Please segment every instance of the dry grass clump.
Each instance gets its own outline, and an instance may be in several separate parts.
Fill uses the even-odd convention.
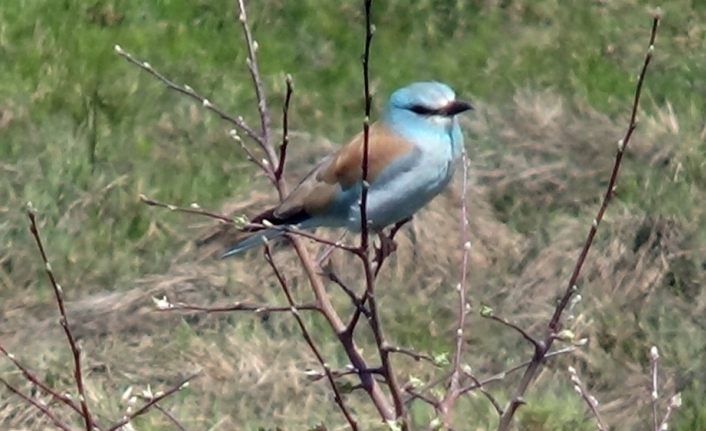
[[[214,258],[232,238],[232,231],[197,219],[193,235],[206,245],[184,247],[167,272],[136,280],[134,288],[123,292],[109,292],[70,303],[69,312],[89,358],[92,402],[114,413],[120,405],[103,405],[107,393],[117,394],[129,382],[163,382],[193,367],[205,370],[187,397],[174,400],[176,413],[195,428],[231,429],[245,426],[285,426],[292,429],[340,420],[323,379],[313,383],[305,370],[318,368],[290,316],[236,313],[215,315],[156,313],[151,297],[165,295],[173,302],[224,304],[240,301],[276,304],[285,303],[258,251],[225,262]],[[510,106],[482,106],[467,125],[474,177],[470,192],[472,249],[470,300],[476,312],[482,303],[535,334],[542,331],[569,274],[607,176],[621,122],[584,108],[578,109],[551,93],[519,92]],[[699,287],[706,277],[692,267],[698,253],[691,236],[698,223],[661,215],[646,215],[620,200],[611,208],[580,282],[582,300],[573,307],[567,325],[581,338],[588,337],[589,346],[557,363],[577,366],[592,392],[602,403],[607,421],[627,430],[643,424],[648,400],[647,351],[652,343],[660,346],[667,361],[664,375],[677,375],[664,389],[684,386],[681,370],[688,369],[697,350],[704,348],[697,316],[706,311],[706,295]],[[398,251],[382,271],[378,297],[384,324],[392,342],[436,355],[450,348],[459,254],[457,185],[419,214],[398,236]],[[530,349],[511,332],[473,314],[466,360],[478,374],[498,372],[530,356]],[[631,148],[626,174],[635,169],[659,171],[667,161],[678,157],[679,148],[666,149],[665,141],[677,142],[680,132],[669,115],[645,120]],[[49,350],[47,336],[57,330],[53,318],[31,319],[20,309],[6,318],[5,343],[24,352],[41,351],[50,359],[64,354]],[[288,177],[298,178],[311,163],[334,146],[328,142],[295,133],[291,146]],[[301,304],[311,300],[291,249],[283,245],[274,252],[280,268],[292,281]],[[330,363],[343,368],[345,359],[318,316],[307,318]],[[255,214],[274,199],[258,190],[223,207],[231,214]],[[413,376],[426,379],[436,375],[433,367],[400,356],[394,361],[402,382]],[[30,426],[31,422],[19,400],[3,401],[4,427]],[[334,253],[331,265],[354,287],[361,274],[348,257]],[[562,389],[553,365],[544,370],[534,394]],[[374,411],[354,393],[349,404],[364,423],[376,423]],[[338,306],[351,306],[341,292],[333,285],[328,286]],[[519,421],[532,421],[532,398]],[[39,334],[28,347],[24,342],[28,334]],[[362,330],[359,341],[364,347],[369,335]],[[503,397],[503,383],[490,389]],[[32,315],[48,316],[43,309],[34,309]],[[487,424],[488,418],[478,417],[478,424]],[[703,370],[691,370],[691,375],[703,375]]]

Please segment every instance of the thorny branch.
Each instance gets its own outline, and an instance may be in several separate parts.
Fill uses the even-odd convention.
[[[520,405],[523,396],[541,368],[561,326],[561,318],[564,311],[569,304],[571,299],[578,289],[577,282],[583,268],[585,261],[605,212],[614,194],[624,153],[637,126],[637,112],[647,69],[652,59],[660,16],[654,15],[647,51],[637,82],[629,122],[624,136],[619,142],[611,175],[603,199],[578,258],[564,294],[556,308],[552,317],[548,324],[548,333],[544,340],[541,350],[537,351],[532,361],[528,366],[506,409],[499,422],[498,431],[505,431],[509,429],[513,417]]]

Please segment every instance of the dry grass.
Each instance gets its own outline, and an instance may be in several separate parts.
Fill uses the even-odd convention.
[[[106,292],[71,302],[69,310],[86,352],[90,402],[105,416],[120,415],[119,395],[128,384],[164,385],[194,367],[205,370],[189,392],[171,401],[171,409],[191,429],[226,430],[261,426],[297,429],[323,422],[334,426],[340,419],[324,382],[311,383],[303,371],[317,366],[288,315],[181,315],[156,313],[150,297],[167,295],[170,300],[204,304],[224,303],[242,300],[283,303],[267,266],[256,251],[240,259],[221,261],[213,258],[230,236],[226,231],[218,235],[201,220],[184,219],[195,237],[215,238],[205,247],[185,246],[167,272],[135,280],[133,288],[123,292]],[[587,108],[576,109],[554,94],[519,92],[510,107],[481,106],[467,126],[474,171],[470,201],[473,244],[470,297],[475,310],[482,303],[536,333],[541,331],[568,276],[605,181],[622,121],[605,117]],[[644,424],[648,396],[647,351],[652,343],[661,346],[666,362],[667,392],[683,387],[691,377],[704,377],[704,369],[686,369],[704,343],[699,318],[706,310],[706,295],[700,287],[705,275],[691,267],[701,252],[693,240],[701,213],[691,220],[639,213],[629,203],[619,199],[610,209],[580,283],[583,300],[573,308],[569,327],[590,344],[575,355],[558,360],[545,370],[519,420],[525,429],[549,429],[536,424],[544,394],[565,391],[557,367],[573,363],[602,405],[605,418],[619,429],[636,429]],[[383,318],[391,339],[406,347],[437,353],[449,349],[460,248],[458,236],[458,187],[454,186],[403,229],[397,253],[383,271],[379,287]],[[68,387],[69,373],[59,363],[66,359],[51,305],[25,305],[20,298],[10,298],[0,328],[3,342],[32,365]],[[466,360],[478,374],[497,372],[529,356],[530,350],[515,335],[473,314]],[[672,111],[645,118],[629,154],[626,176],[638,169],[660,172],[664,164],[678,160],[682,135]],[[291,147],[290,178],[296,178],[309,163],[333,146],[328,142],[297,135]],[[39,429],[47,425],[16,398],[0,401],[3,428]],[[260,189],[223,207],[228,212],[253,214],[273,199]],[[460,405],[479,430],[493,423],[492,410],[479,398]],[[331,363],[346,365],[322,322],[313,316],[309,321]],[[395,360],[402,381],[411,376],[428,379],[437,371],[402,357]],[[281,246],[274,255],[287,275],[299,282],[301,275],[291,251]],[[377,421],[365,398],[352,394],[351,404],[367,430]],[[358,269],[336,253],[332,262],[338,273],[353,283],[360,277]],[[154,413],[147,429],[162,429],[167,424]],[[337,304],[347,306],[345,298],[330,285]],[[304,303],[309,293],[301,286],[295,290]],[[492,389],[503,399],[503,383]],[[360,343],[365,346],[367,335],[362,332]]]

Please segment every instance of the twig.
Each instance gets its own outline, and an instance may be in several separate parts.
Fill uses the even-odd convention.
[[[238,20],[241,24],[248,53],[247,65],[252,79],[257,101],[258,110],[261,124],[261,137],[264,144],[263,147],[267,155],[270,166],[275,167],[276,157],[272,147],[269,141],[270,127],[270,119],[263,85],[260,76],[256,54],[257,48],[258,47],[252,36],[247,17],[245,6],[243,0],[237,0],[236,4]]]
[[[300,315],[297,307],[291,294],[288,283],[277,267],[272,257],[269,245],[265,243],[265,259],[272,269],[288,301],[290,306],[289,310],[295,318],[304,338],[320,364],[334,393],[334,399],[353,431],[358,429],[357,423],[349,411],[344,402],[340,392],[335,382],[334,377],[329,366],[324,359],[322,355],[308,331]]]
[[[416,361],[425,361],[437,367],[440,365],[434,359],[434,358],[427,354],[417,352],[411,349],[404,348],[395,346],[386,346],[385,348],[388,352],[401,354],[412,358]]]
[[[507,376],[525,368],[532,363],[533,359],[530,359],[512,367],[506,370],[464,387],[459,390],[460,394],[464,394],[487,385],[487,384],[504,380]],[[545,361],[555,356],[572,352],[577,348],[573,346],[564,348],[548,353],[543,357]]]
[[[181,431],[186,431],[186,429],[177,418],[165,409],[163,408],[158,404],[154,404],[154,408],[159,411],[171,422]]]
[[[503,414],[503,409],[493,395],[484,388],[482,383],[470,372],[463,372],[468,377],[477,385],[477,389],[485,396],[492,405],[496,411],[499,417]]]
[[[358,298],[358,296],[331,270],[327,270],[326,274],[330,280],[339,286],[349,298],[356,308],[357,312],[361,313],[370,319],[370,311],[366,309],[364,304],[362,300]]]
[[[499,316],[492,314],[490,314],[483,317],[493,320],[502,324],[512,329],[518,333],[529,343],[533,346],[536,351],[539,350],[540,352],[543,348],[541,342],[532,337],[529,333],[519,326]]]
[[[309,239],[319,243],[350,252],[357,252],[357,248],[343,244],[337,241],[332,241],[317,235],[289,226],[273,226],[269,224],[259,223],[248,223],[242,220],[200,208],[196,203],[189,207],[184,207],[166,203],[149,198],[143,194],[140,194],[139,198],[141,202],[147,205],[162,208],[181,213],[203,216],[214,219],[222,223],[231,224],[238,226],[243,230],[278,228],[287,233]]]
[[[4,379],[0,377],[0,381],[7,389],[15,394],[21,398],[27,403],[33,406],[39,410],[45,416],[58,428],[64,431],[72,431],[67,425],[63,423],[49,410],[47,406],[40,402],[26,395],[13,386],[8,382]]]
[[[86,431],[93,431],[94,426],[94,422],[87,404],[81,367],[81,351],[71,329],[64,304],[63,291],[56,279],[40,237],[35,214],[30,202],[28,206],[27,214],[30,222],[30,230],[34,238],[40,253],[45,269],[48,278],[53,289],[60,314],[60,324],[68,341],[73,358],[74,371],[73,373],[74,379],[78,393],[79,402],[81,407],[81,414],[83,418]]]
[[[596,421],[599,431],[609,431],[599,412],[598,407],[599,404],[596,398],[590,394],[579,377],[575,368],[569,365],[568,370],[573,387],[575,391],[584,401],[589,408]],[[657,431],[656,427],[654,431]]]
[[[149,206],[153,206],[167,209],[171,211],[208,217],[219,221],[223,223],[232,224],[236,224],[236,219],[227,216],[202,209],[196,205],[192,205],[191,207],[182,207],[157,201],[150,198],[143,194],[139,194],[140,201]]]
[[[258,304],[238,302],[229,305],[217,306],[204,306],[193,304],[188,304],[179,302],[175,303],[170,302],[164,297],[162,298],[153,298],[154,303],[159,311],[188,311],[210,313],[216,313],[242,311],[246,311],[253,312],[257,314],[264,313],[264,314],[276,312],[291,312],[291,306],[275,306],[264,304]],[[299,310],[320,311],[319,307],[315,304],[305,304],[296,306]]]
[[[368,179],[369,161],[369,134],[371,107],[372,97],[370,92],[369,75],[369,62],[370,50],[373,34],[373,30],[371,22],[371,12],[372,0],[364,0],[365,32],[365,36],[364,51],[362,59],[363,80],[364,88],[364,110],[363,133],[363,150],[361,166],[362,174],[362,183],[360,203],[361,240],[360,245],[361,253],[367,261],[368,255],[369,229],[367,217],[367,198],[369,187]]]
[[[365,275],[365,298],[369,304],[370,315],[369,322],[376,344],[382,365],[383,375],[388,386],[395,408],[395,420],[400,419],[404,420],[405,410],[400,388],[393,373],[381,326],[374,293],[375,285],[375,276],[371,265],[369,253],[369,229],[367,213],[367,202],[369,187],[368,176],[369,172],[369,134],[372,97],[370,90],[369,67],[371,44],[374,32],[374,28],[371,22],[371,14],[372,0],[364,0],[365,32],[364,52],[362,58],[362,64],[364,91],[363,151],[361,166],[362,174],[362,183],[360,203],[361,240],[359,249],[356,254],[361,258]],[[347,335],[352,338],[355,327],[361,312],[361,306],[354,311],[354,317],[346,329]]]
[[[153,76],[161,82],[169,89],[185,95],[194,100],[198,101],[203,107],[217,115],[243,132],[257,143],[262,149],[264,146],[263,138],[247,125],[242,117],[233,117],[215,105],[208,99],[198,93],[188,85],[180,85],[171,80],[158,71],[148,62],[139,60],[116,44],[114,48],[117,54],[125,59],[130,63],[134,65]]]
[[[199,375],[201,372],[197,372],[183,379],[177,384],[165,392],[158,393],[152,398],[147,401],[143,406],[131,413],[125,416],[119,421],[109,427],[106,431],[115,431],[119,429],[136,418],[145,414],[153,407],[166,398],[187,387],[190,381]]]
[[[468,268],[468,264],[471,245],[469,237],[468,224],[467,190],[468,176],[468,162],[465,147],[462,151],[462,160],[463,170],[461,204],[461,232],[463,252],[460,271],[460,280],[456,288],[458,295],[458,314],[456,327],[454,348],[452,356],[452,371],[446,393],[440,405],[441,415],[441,419],[445,427],[451,428],[451,414],[455,403],[460,395],[461,385],[460,381],[461,375],[461,362],[463,347],[466,317],[468,305],[466,299]]]
[[[25,379],[53,398],[66,405],[80,415],[83,414],[80,407],[70,398],[56,391],[43,382],[34,374],[20,362],[16,358],[13,354],[8,352],[1,344],[0,347],[0,353],[6,356],[23,375]]]
[[[659,426],[659,431],[668,431],[668,423],[671,417],[675,410],[682,406],[682,400],[681,393],[677,393],[671,397],[664,417]]]
[[[624,153],[637,126],[637,112],[647,69],[652,59],[657,31],[661,16],[655,15],[653,19],[648,47],[638,79],[635,91],[629,123],[623,138],[618,143],[618,147],[611,175],[600,207],[593,221],[583,247],[578,258],[564,294],[556,308],[554,313],[548,325],[549,333],[545,339],[542,351],[538,352],[528,366],[505,412],[500,419],[497,431],[505,431],[509,429],[513,417],[520,404],[522,398],[538,372],[559,331],[562,314],[569,304],[571,299],[578,289],[576,284],[583,268],[585,261],[608,205],[612,198],[614,193]]]
[[[411,396],[410,399],[419,399],[428,404],[436,409],[440,408],[439,407],[439,402],[436,398],[428,396],[420,392],[419,392],[412,388],[404,388],[405,392]]]
[[[289,119],[288,117],[290,102],[293,91],[292,75],[287,74],[285,81],[286,85],[286,89],[283,107],[282,110],[283,117],[282,124],[283,131],[282,140],[279,151],[279,161],[275,173],[275,177],[278,181],[282,177],[284,170],[288,144],[289,144]]]
[[[658,410],[659,395],[658,374],[659,351],[656,346],[652,346],[649,353],[651,370],[651,392],[650,396],[652,409],[653,429],[655,431],[659,431],[660,421],[659,423]]]

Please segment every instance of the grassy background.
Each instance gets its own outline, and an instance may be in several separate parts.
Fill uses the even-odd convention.
[[[246,201],[245,211],[263,204],[264,181],[245,163],[222,123],[121,60],[112,51],[116,43],[255,125],[257,120],[239,27],[233,21],[232,2],[196,0],[127,1],[21,0],[0,7],[0,267],[0,334],[15,352],[60,387],[70,381],[65,348],[53,336],[54,309],[21,209],[30,200],[38,209],[52,260],[70,299],[87,353],[92,401],[106,417],[120,416],[119,394],[129,385],[166,384],[194,363],[208,370],[206,377],[172,402],[171,409],[193,429],[224,429],[341,423],[322,383],[307,384],[300,371],[313,364],[287,317],[157,317],[147,311],[150,294],[169,292],[203,303],[243,297],[281,300],[257,255],[245,260],[215,263],[189,244],[209,223],[149,209],[137,202],[139,192],[166,201],[217,207]],[[372,72],[377,111],[390,91],[413,80],[436,79],[450,83],[461,95],[471,97],[479,108],[465,124],[474,167],[474,234],[477,238],[471,296],[539,331],[568,272],[607,176],[614,145],[624,124],[649,30],[651,3],[639,1],[389,1],[375,3]],[[646,352],[653,343],[662,347],[666,371],[665,389],[683,391],[685,403],[673,423],[680,431],[706,428],[703,310],[706,162],[706,3],[680,0],[663,5],[664,19],[644,94],[642,120],[613,206],[592,254],[593,265],[582,281],[587,290],[572,323],[576,332],[591,339],[588,349],[544,374],[518,419],[521,429],[592,429],[565,376],[564,365],[577,364],[617,430],[645,426],[647,414]],[[278,111],[286,72],[296,80],[291,125],[300,132],[291,175],[360,128],[361,106],[361,12],[359,2],[263,0],[248,8],[273,113]],[[439,200],[413,226],[387,279],[383,300],[391,340],[437,354],[449,349],[457,252],[447,213],[454,209],[452,196]],[[473,319],[468,362],[480,372],[496,372],[528,355],[526,347],[500,328]],[[7,426],[41,429],[46,425],[15,399],[2,395],[0,420]],[[471,418],[463,429],[486,429],[496,420],[482,398],[465,400],[458,417]],[[365,423],[376,419],[364,400],[353,394],[351,402]],[[426,378],[432,372],[400,359],[402,374]],[[139,429],[168,429],[165,420],[154,414],[141,421]],[[413,411],[418,424],[428,423],[431,414],[420,406]],[[332,362],[345,363],[331,342],[325,348]],[[312,317],[311,326],[326,338],[324,325]],[[508,386],[495,389],[502,400]]]

